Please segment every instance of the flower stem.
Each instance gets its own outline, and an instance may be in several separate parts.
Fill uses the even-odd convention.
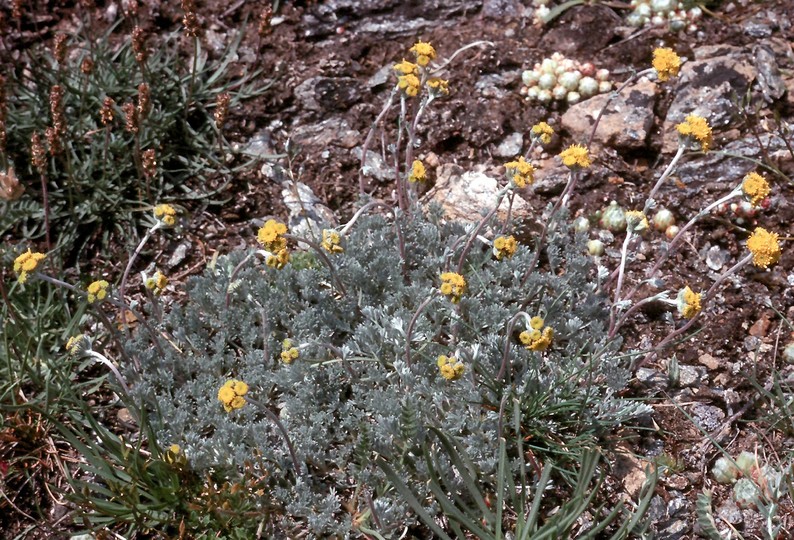
[[[633,237],[633,233],[631,229],[629,229],[626,234],[621,252],[621,259],[619,267],[617,282],[613,303],[610,309],[610,322],[609,331],[611,335],[615,327],[616,313],[620,299],[620,295],[622,291],[622,287],[625,276],[625,269],[629,244]]]
[[[435,292],[424,300],[417,309],[409,322],[406,332],[406,342],[405,357],[407,366],[412,367],[411,348],[411,336],[415,325],[418,318],[424,309],[436,298]]]
[[[683,144],[681,144],[672,160],[650,192],[646,201],[643,212],[646,213],[652,208],[654,196],[664,182],[672,173],[675,169],[676,165],[683,155],[685,148]]]
[[[659,350],[667,345],[676,338],[684,333],[690,328],[703,312],[703,309],[692,317],[686,324],[672,332],[644,356],[642,360],[634,367],[635,370],[640,368],[656,356]],[[727,278],[752,261],[753,255],[749,254],[721,275],[719,277],[703,296],[701,301],[704,308],[707,302],[709,301],[716,290]]]
[[[125,380],[121,374],[116,366],[108,359],[104,356],[92,350],[89,350],[85,353],[95,359],[109,368],[116,378],[118,383],[122,388],[127,397],[130,395],[130,391],[127,385]]]
[[[338,292],[345,296],[347,293],[343,283],[342,282],[337,273],[335,267],[320,245],[313,241],[305,238],[290,234],[285,234],[282,236],[286,239],[301,243],[305,243],[315,250],[328,268],[331,275],[335,281]]]
[[[466,257],[472,246],[475,238],[479,235],[480,232],[490,220],[498,210],[504,198],[509,191],[509,187],[505,187],[498,193],[496,202],[494,206],[480,221],[474,230],[470,235],[460,255],[457,267],[456,273],[462,274],[463,267]]]
[[[284,439],[290,455],[293,462],[293,466],[297,475],[302,476],[302,470],[299,462],[297,458],[296,452],[288,433],[285,427],[276,414],[272,412],[269,408],[259,401],[247,396],[246,400],[257,407],[274,423]]]
[[[590,150],[597,128],[604,113],[612,100],[616,97],[630,84],[641,77],[654,71],[653,67],[645,70],[635,73],[628,78],[622,85],[609,95],[604,105],[600,110],[593,125],[590,136],[587,143],[587,149]]]
[[[161,226],[161,222],[158,221],[153,227],[149,229],[134,251],[127,264],[119,287],[119,296],[122,302],[121,311],[120,315],[122,323],[127,331],[129,330],[125,316],[126,303],[125,302],[125,296],[127,280],[133,264],[137,257],[138,257],[144,246],[154,232],[158,230]]]
[[[361,164],[359,170],[359,186],[360,194],[365,195],[367,192],[365,187],[364,174],[364,170],[366,167],[366,158],[368,150],[377,127],[383,120],[390,109],[399,90],[397,86],[395,86],[389,96],[384,107],[370,128],[362,148]]]

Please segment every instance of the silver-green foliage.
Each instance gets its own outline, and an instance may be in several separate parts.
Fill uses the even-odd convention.
[[[206,470],[229,465],[238,467],[260,454],[274,486],[271,495],[284,506],[279,529],[307,528],[316,536],[348,533],[353,520],[341,503],[352,500],[360,512],[375,512],[367,527],[389,533],[416,521],[375,462],[376,456],[400,469],[421,500],[430,497],[426,483],[429,471],[421,449],[433,428],[456,438],[480,476],[496,475],[499,459],[500,403],[509,398],[520,406],[523,436],[534,455],[560,463],[574,461],[601,435],[648,409],[616,395],[627,383],[626,359],[618,355],[619,342],[607,339],[605,299],[596,295],[583,237],[573,237],[564,219],[554,222],[541,266],[521,283],[534,254],[522,245],[513,258],[497,261],[478,239],[462,270],[469,288],[457,306],[438,293],[441,271],[454,271],[471,227],[443,221],[437,208],[393,221],[379,216],[362,217],[347,234],[344,253],[329,255],[347,294],[342,294],[325,264],[308,253],[280,271],[248,262],[233,278],[232,273],[246,253],[231,253],[187,285],[188,301],[167,314],[162,329],[172,337],[162,356],[142,332],[130,347],[143,363],[134,392],[154,414],[161,445],[180,443],[194,469]],[[529,352],[518,343],[519,324],[508,334],[508,322],[520,311],[541,315],[555,332],[554,346],[544,352]],[[217,400],[218,388],[230,377],[250,384],[249,396],[276,414],[297,451],[297,467],[277,424],[252,403],[228,414]],[[435,360],[439,354],[453,355],[466,364],[465,377],[453,383],[441,377]],[[287,337],[300,347],[300,358],[289,365],[280,362],[281,342]],[[409,326],[422,301],[436,295],[417,317],[409,336]],[[362,493],[371,493],[372,504],[366,505]],[[427,512],[438,513],[439,506],[429,503]],[[496,379],[505,361],[504,377]],[[410,339],[410,362],[405,347]]]

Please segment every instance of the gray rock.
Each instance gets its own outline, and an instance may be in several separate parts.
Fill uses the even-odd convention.
[[[692,406],[691,412],[702,428],[708,431],[713,431],[718,428],[725,417],[725,413],[719,408],[714,406],[699,403]]]
[[[494,151],[494,155],[499,157],[512,159],[521,154],[523,143],[523,134],[516,132],[509,135],[498,145]]]
[[[687,501],[685,497],[681,496],[682,497],[675,497],[670,500],[667,505],[667,515],[671,517],[675,516],[688,507]]]
[[[482,15],[486,17],[499,19],[509,17],[517,17],[519,10],[519,3],[515,0],[483,0]]]
[[[284,184],[282,191],[282,197],[289,212],[288,225],[290,232],[297,235],[318,240],[320,232],[325,225],[329,224],[333,225],[336,221],[334,214],[313,192],[309,186],[300,182],[295,183],[289,182]]]
[[[744,23],[743,30],[746,35],[756,38],[765,38],[772,35],[772,29],[768,23],[768,22],[762,19],[752,19]]]
[[[368,79],[367,84],[368,88],[374,88],[386,84],[391,80],[396,80],[392,78],[394,73],[394,64],[387,64],[381,68],[373,75]]]
[[[176,247],[166,263],[166,267],[170,270],[176,267],[184,261],[187,257],[188,250],[192,247],[192,243],[186,240],[183,241]]]
[[[661,529],[656,537],[659,540],[681,540],[691,527],[685,520],[677,520],[665,525],[665,527]]]
[[[445,164],[438,169],[435,187],[424,198],[425,202],[434,202],[441,205],[448,219],[459,220],[465,222],[476,222],[480,220],[482,215],[491,210],[496,203],[496,197],[501,188],[500,182],[496,178],[492,177],[477,169],[470,171],[464,172],[462,168],[453,164]],[[520,196],[515,196],[512,207],[512,217],[519,220],[527,218],[531,210],[529,206]],[[508,207],[508,198],[504,197],[497,212],[497,217],[501,220],[506,219]]]
[[[706,369],[687,365],[679,365],[679,383],[680,387],[684,388],[697,386],[700,382],[701,378],[705,375],[705,370]]]
[[[786,90],[786,84],[783,78],[777,62],[775,52],[769,44],[765,43],[761,43],[755,46],[754,52],[756,63],[758,67],[758,76],[757,81],[763,95],[768,103],[781,98],[784,94]]]
[[[649,368],[639,368],[636,374],[639,381],[649,386],[656,387],[667,387],[668,377],[664,374],[657,370]]]
[[[351,129],[349,124],[344,118],[330,118],[317,124],[308,124],[297,127],[293,133],[292,138],[296,143],[306,146],[315,146],[319,147],[336,146],[344,148],[353,148],[358,142],[361,137],[361,133],[357,130]]]
[[[599,123],[594,140],[595,145],[603,146],[607,145],[619,149],[634,149],[644,147],[649,133],[653,125],[657,85],[643,77],[636,83],[625,89],[618,95],[610,100],[611,93],[598,95],[570,107],[562,117],[561,121],[562,127],[572,135],[574,140],[586,141],[589,137],[596,119],[602,108],[607,107]]]
[[[722,250],[719,246],[715,245],[709,248],[705,257],[707,266],[714,271],[718,271],[723,268],[730,256],[726,250]]]
[[[678,177],[686,186],[683,194],[677,189],[677,196],[690,197],[703,195],[703,186],[717,181],[724,182],[724,194],[739,183],[746,174],[757,169],[757,165],[750,160],[755,159],[762,159],[762,153],[757,139],[752,135],[731,142],[723,146],[719,147],[720,153],[710,152],[705,155],[699,155],[692,159],[682,160],[676,171]],[[761,133],[759,137],[763,146],[767,148],[770,155],[785,150],[785,145],[783,140],[775,134],[769,133]],[[669,189],[669,186],[663,186],[661,190]],[[733,157],[729,154],[743,157]]]
[[[757,74],[753,58],[749,52],[741,48],[722,45],[717,46],[702,46],[695,50],[695,60],[684,63],[676,80],[675,97],[665,117],[663,151],[673,152],[678,147],[678,136],[675,126],[683,121],[687,115],[694,114],[705,118],[712,128],[721,129],[729,126],[736,116],[735,97],[744,95]]]
[[[367,154],[363,172],[365,176],[373,177],[382,182],[392,181],[395,178],[393,165],[385,163],[379,151],[374,151],[369,147]],[[353,155],[360,161],[363,153],[362,147],[356,147],[353,151]]]
[[[246,145],[241,150],[244,154],[264,159],[272,156],[277,153],[273,145],[271,131],[260,131],[253,135]]]
[[[738,507],[732,498],[727,498],[723,504],[718,507],[716,513],[718,517],[733,525],[737,525],[743,523],[743,517],[742,512]]]
[[[343,111],[361,100],[361,85],[356,79],[348,77],[325,77],[319,76],[307,79],[298,85],[294,90],[295,96],[307,110],[324,111],[334,110]]]

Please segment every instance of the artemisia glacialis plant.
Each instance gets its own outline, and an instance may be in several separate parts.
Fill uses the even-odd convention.
[[[184,305],[173,304],[159,323],[138,329],[126,349],[141,365],[126,371],[134,399],[148,411],[161,446],[178,444],[191,468],[204,472],[255,463],[268,484],[267,500],[283,509],[270,515],[280,531],[308,531],[311,536],[347,535],[354,527],[396,534],[417,520],[375,462],[376,456],[387,460],[425,501],[430,470],[419,452],[431,427],[454,435],[483,478],[495,476],[504,402],[523,420],[517,438],[525,438],[537,459],[568,467],[602,435],[649,410],[646,406],[618,397],[629,377],[617,337],[608,337],[609,311],[605,297],[597,294],[592,261],[585,250],[585,237],[569,228],[564,206],[553,215],[555,226],[544,230],[542,266],[536,248],[518,242],[515,222],[499,222],[490,211],[474,226],[444,220],[440,208],[420,206],[411,186],[425,177],[424,167],[410,156],[397,162],[402,181],[395,210],[383,201],[367,199],[347,225],[318,231],[315,238],[298,237],[278,220],[267,221],[250,241],[251,251],[219,257],[203,274],[188,281]],[[406,102],[416,92],[435,91],[428,73],[437,54],[429,43],[419,42],[395,69],[399,72],[395,89]],[[521,157],[510,165],[498,199],[512,198],[520,185],[532,184],[534,168]],[[575,175],[590,164],[586,148],[574,145],[562,156]],[[544,123],[533,132],[533,139],[541,143],[552,136]]]

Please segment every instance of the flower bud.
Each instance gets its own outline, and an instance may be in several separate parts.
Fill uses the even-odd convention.
[[[604,254],[605,248],[603,242],[600,240],[594,239],[587,242],[587,248],[590,255],[595,256],[600,256]]]
[[[673,214],[668,209],[664,208],[660,208],[656,213],[653,218],[653,223],[654,227],[657,231],[662,232],[666,231],[669,227],[675,224],[675,218]]]

